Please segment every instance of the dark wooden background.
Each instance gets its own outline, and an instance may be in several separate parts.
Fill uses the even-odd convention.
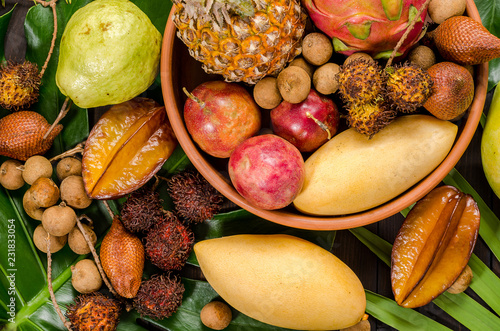
[[[392,298],[390,279],[390,269],[352,235],[346,230],[337,232],[333,253],[349,265],[360,278],[365,288],[382,295]],[[496,214],[500,217],[500,201],[491,190],[484,175],[481,163],[480,148],[481,137],[483,129],[479,126],[466,152],[456,166],[456,168],[474,188]],[[0,15],[11,9],[13,4],[18,2],[8,32],[5,44],[6,59],[24,59],[25,47],[23,21],[27,11],[33,2],[28,0],[22,1],[6,0],[6,7],[0,9]],[[397,215],[366,227],[370,230],[384,239],[392,243],[404,219],[401,215]],[[431,303],[417,310],[454,330],[467,330],[465,328],[435,305]],[[500,264],[480,237],[473,252],[500,277]],[[393,329],[370,317],[372,330],[391,330]],[[492,92],[489,92],[485,106],[486,113],[491,99]],[[475,298],[478,298],[472,290],[467,290],[468,294]],[[100,116],[96,112],[95,117]]]

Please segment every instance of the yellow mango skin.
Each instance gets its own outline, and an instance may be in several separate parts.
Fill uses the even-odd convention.
[[[481,143],[481,153],[482,165],[485,176],[491,188],[496,195],[500,198],[500,88],[496,88],[494,93],[488,113],[486,122],[482,136]]]
[[[305,163],[306,174],[305,182],[301,191],[293,202],[295,208],[304,213],[314,215],[340,215],[360,212],[381,205],[402,193],[425,177],[443,161],[451,149],[459,128],[451,122],[441,120],[429,115],[407,115],[398,118],[375,135],[370,139],[351,128],[335,136],[310,156]]]
[[[236,235],[198,242],[194,246],[194,251],[204,276],[217,293],[230,305],[239,311],[259,321],[279,327],[302,330],[329,330],[345,328],[355,324],[361,320],[365,312],[366,298],[362,284],[354,272],[333,254],[308,241],[288,235]]]

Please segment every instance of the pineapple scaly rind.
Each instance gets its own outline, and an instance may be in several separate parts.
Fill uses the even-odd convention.
[[[254,84],[267,75],[276,75],[296,56],[301,53],[301,44],[307,16],[297,0],[246,0],[242,2],[235,0],[220,1],[174,0],[174,9],[173,21],[178,30],[177,35],[187,47],[191,56],[202,63],[202,67],[208,74],[221,74],[226,81],[243,82],[250,84]],[[248,8],[251,3],[252,11]]]

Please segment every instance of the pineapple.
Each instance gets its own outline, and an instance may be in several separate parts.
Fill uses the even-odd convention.
[[[174,6],[173,21],[178,30],[177,35],[188,48],[191,56],[203,63],[202,67],[208,73],[222,75],[226,81],[254,84],[267,75],[276,75],[296,56],[301,53],[301,43],[307,16],[300,6],[300,1],[292,0],[173,0]]]

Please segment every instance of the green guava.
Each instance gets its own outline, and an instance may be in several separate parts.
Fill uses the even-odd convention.
[[[69,98],[78,106],[82,108],[89,108],[115,104],[130,100],[146,90],[153,82],[158,72],[162,36],[145,13],[140,10],[135,4],[127,0],[96,0],[77,10],[67,23],[61,39],[58,65],[56,75],[56,83],[62,93]]]

